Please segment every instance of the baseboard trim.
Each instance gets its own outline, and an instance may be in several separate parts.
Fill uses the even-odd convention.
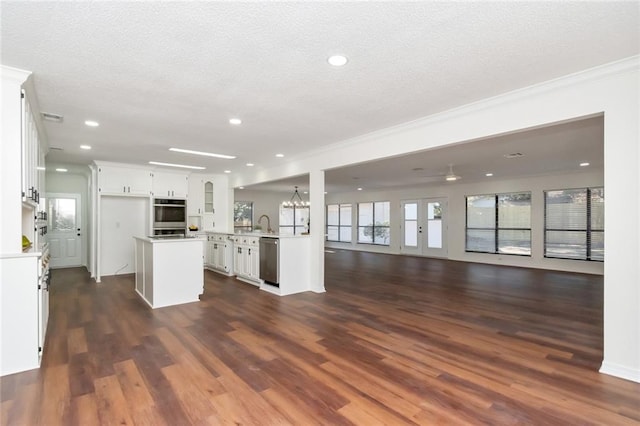
[[[627,380],[635,382],[640,383],[640,370],[636,369],[629,368],[618,364],[603,361],[599,372],[605,374],[613,376]]]

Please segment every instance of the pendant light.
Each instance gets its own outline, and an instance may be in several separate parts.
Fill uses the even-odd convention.
[[[303,201],[301,196],[298,191],[298,186],[295,186],[295,190],[290,200],[289,201],[285,201],[282,203],[283,207],[307,207],[311,204],[307,201]]]

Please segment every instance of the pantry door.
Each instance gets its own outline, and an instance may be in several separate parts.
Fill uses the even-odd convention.
[[[411,200],[406,200],[401,203],[402,215],[402,239],[401,252],[405,254],[426,256],[433,257],[447,257],[447,198],[427,198],[429,199]]]
[[[47,240],[49,243],[51,258],[51,268],[59,268],[81,266],[82,262],[81,234],[82,230],[81,223],[81,208],[80,201],[81,199],[79,194],[48,194],[47,200],[48,226]]]

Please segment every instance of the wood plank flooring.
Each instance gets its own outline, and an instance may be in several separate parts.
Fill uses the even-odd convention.
[[[602,357],[602,277],[410,257],[339,251],[326,254],[326,294],[308,293],[279,298],[240,281],[206,271],[205,293],[199,302],[151,311],[133,292],[133,275],[105,278],[102,284],[92,283],[84,269],[53,270],[49,331],[41,369],[1,378],[1,425],[227,425],[375,425],[494,424],[623,425],[640,424],[640,385],[597,373]]]

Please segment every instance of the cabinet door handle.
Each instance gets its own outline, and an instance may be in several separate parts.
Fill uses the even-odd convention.
[[[123,192],[127,193],[125,192],[128,192],[126,190],[126,186],[123,186]]]
[[[131,190],[130,192],[130,187],[128,187],[128,191],[130,194]]]

